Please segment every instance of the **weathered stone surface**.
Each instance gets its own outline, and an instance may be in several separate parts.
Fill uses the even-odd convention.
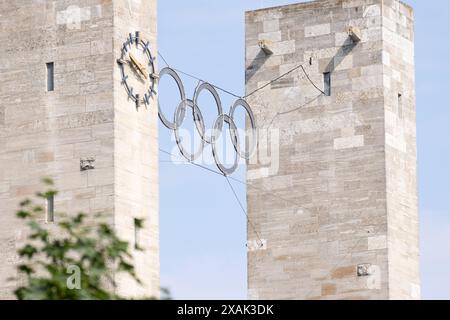
[[[331,97],[326,97],[313,87],[300,69],[249,98],[260,127],[278,133],[277,145],[261,140],[258,152],[264,155],[276,155],[268,160],[258,155],[252,158],[248,166],[247,195],[249,217],[265,244],[264,250],[249,250],[248,255],[248,278],[249,298],[264,299],[413,299],[420,297],[418,225],[416,179],[416,155],[413,14],[411,8],[397,0],[320,0],[310,2],[246,12],[246,87],[248,93],[302,63],[311,80],[322,90],[324,83],[323,72],[331,72]],[[271,37],[273,53],[269,58],[262,58],[257,43],[261,37]],[[360,30],[360,41],[356,43],[347,35],[350,26]],[[358,278],[357,267],[370,264],[370,275]],[[253,229],[248,227],[248,241],[253,244],[257,239]]]
[[[121,237],[134,243],[134,218],[145,218],[145,228],[142,232],[141,245],[145,250],[134,254],[138,275],[143,281],[142,287],[129,279],[119,279],[119,293],[138,297],[159,295],[158,165],[157,108],[138,109],[128,101],[115,62],[120,52],[120,47],[129,34],[139,30],[143,38],[148,38],[154,55],[156,51],[156,0],[134,1],[108,0],[86,0],[42,1],[0,1],[0,143],[0,282],[0,299],[12,297],[13,284],[5,279],[15,275],[15,265],[19,262],[16,252],[18,244],[25,239],[24,227],[13,215],[20,201],[42,188],[40,178],[51,177],[60,193],[55,197],[55,211],[74,214],[82,210],[89,214],[102,212],[117,229]],[[55,88],[53,92],[46,92],[46,66],[47,62],[54,62]],[[95,169],[80,171],[80,160],[95,158]]]

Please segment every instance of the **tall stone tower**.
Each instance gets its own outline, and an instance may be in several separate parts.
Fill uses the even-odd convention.
[[[128,279],[119,279],[119,293],[131,296],[159,296],[159,251],[157,109],[155,101],[142,101],[149,96],[141,94],[139,108],[132,99],[146,83],[145,49],[149,48],[154,57],[156,53],[156,0],[72,0],[60,1],[24,0],[20,1],[0,1],[0,245],[0,298],[11,297],[15,284],[5,280],[15,275],[15,267],[18,262],[16,251],[26,238],[25,229],[14,217],[19,202],[42,188],[41,177],[51,177],[60,193],[52,200],[53,217],[42,216],[42,220],[58,220],[60,212],[71,214],[83,211],[95,222],[95,213],[101,213],[115,227],[121,237],[133,244],[138,241],[144,252],[134,252],[134,262],[143,285],[139,285]],[[115,61],[122,56],[123,43],[134,37],[128,48],[132,52],[136,43],[136,30],[140,41],[135,54],[138,63],[124,61],[129,87],[135,86],[131,96],[124,83],[120,64]],[[145,229],[136,235],[135,218],[145,218]]]
[[[397,0],[321,0],[310,2],[246,12],[246,82],[247,94],[301,64],[311,80],[324,94],[313,86],[300,67],[249,98],[260,128],[268,129],[269,143],[260,140],[258,158],[251,159],[247,174],[249,217],[263,242],[262,246],[251,246],[248,255],[248,276],[249,298],[261,299],[420,299],[418,219],[416,179],[416,142],[413,9]],[[250,244],[258,242],[255,234],[249,227],[248,234]]]

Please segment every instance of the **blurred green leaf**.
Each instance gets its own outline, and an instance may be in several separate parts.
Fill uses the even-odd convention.
[[[32,258],[34,254],[35,254],[38,252],[37,248],[29,244],[25,245],[21,250],[20,248],[18,251],[19,256],[23,257]]]
[[[25,200],[20,203],[22,209],[16,213],[18,218],[26,221],[29,231],[27,235],[28,242],[18,249],[19,256],[27,259],[28,264],[21,264],[17,267],[18,273],[25,276],[25,284],[13,291],[18,299],[56,299],[60,300],[93,299],[123,299],[115,293],[116,283],[114,279],[117,274],[127,274],[141,284],[140,280],[136,275],[129,243],[120,239],[113,228],[109,225],[104,223],[86,223],[87,216],[82,213],[72,216],[61,215],[58,224],[47,225],[39,215],[44,213],[42,206],[34,205],[32,200]],[[46,198],[57,195],[57,191],[51,189],[36,194],[40,198]],[[144,220],[135,218],[134,223],[137,229],[143,228]],[[78,280],[73,282],[79,284],[80,288],[68,288],[73,276]],[[49,187],[53,185],[53,180],[44,178],[43,183]],[[103,220],[99,218],[95,220]]]

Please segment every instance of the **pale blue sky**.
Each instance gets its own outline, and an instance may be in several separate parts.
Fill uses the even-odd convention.
[[[190,165],[175,165],[167,161],[169,157],[161,153],[160,159],[161,223],[161,281],[163,286],[168,286],[175,298],[246,299],[246,220],[224,178]],[[450,18],[450,2],[446,0],[419,1],[410,0],[406,2],[415,8],[416,24],[416,54],[419,191],[421,230],[421,248],[422,288],[423,298],[450,298],[450,187],[450,124],[450,110],[447,98],[450,87],[450,46],[447,22]],[[252,0],[160,0],[158,6],[159,22],[159,49],[172,66],[192,73],[239,94],[244,93],[244,11],[256,8],[294,3],[300,1]],[[171,140],[169,131],[160,126],[160,142],[163,149],[175,153],[175,143]],[[172,118],[173,110],[169,104],[177,100],[167,85],[164,111]],[[187,95],[191,98],[196,82],[184,77]],[[240,198],[245,203],[245,186],[233,182]],[[231,97],[222,94],[225,111],[232,101]],[[234,177],[243,180],[245,167],[241,167]],[[212,114],[205,114],[206,122],[211,123],[214,118]]]

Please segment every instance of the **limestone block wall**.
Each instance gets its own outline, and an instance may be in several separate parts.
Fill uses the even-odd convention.
[[[386,160],[388,223],[389,270],[389,280],[391,284],[390,297],[400,299],[411,297],[420,298],[419,258],[419,233],[417,207],[417,171],[415,89],[413,9],[397,1],[384,1],[383,12],[383,36],[384,42],[383,65],[385,100]]]
[[[118,81],[116,59],[120,53],[118,45],[129,33],[139,29],[156,45],[156,1],[133,1],[132,8],[126,0],[91,0],[45,1],[0,1],[0,135],[0,298],[10,297],[15,284],[5,280],[15,274],[15,265],[19,262],[15,251],[25,239],[24,226],[19,223],[14,214],[19,202],[42,188],[40,181],[43,176],[52,178],[60,192],[55,199],[55,210],[71,215],[81,211],[88,213],[92,223],[96,222],[95,213],[102,213],[104,219],[115,226],[121,235],[128,240],[134,239],[134,217],[146,217],[147,226],[141,237],[146,253],[136,255],[136,264],[145,287],[133,288],[127,280],[122,281],[121,293],[133,295],[157,295],[159,290],[158,235],[156,226],[158,222],[156,148],[157,143],[156,114],[150,110],[138,110],[123,98],[127,94]],[[46,65],[49,61],[54,63],[55,91],[47,92]],[[95,170],[80,171],[80,159],[95,158]],[[57,212],[55,220],[61,217]]]
[[[122,279],[119,290],[125,294],[131,294],[139,296],[148,295],[151,287],[151,296],[159,296],[159,193],[158,174],[159,170],[158,161],[158,109],[155,99],[148,108],[142,106],[137,110],[134,104],[129,100],[123,85],[119,69],[114,67],[114,135],[115,155],[114,164],[115,186],[115,225],[120,235],[134,244],[134,218],[145,219],[144,228],[138,236],[140,246],[144,247],[144,252],[135,252],[135,259],[138,273],[145,287],[138,286],[135,281],[128,279]],[[157,41],[156,34],[157,4],[156,0],[142,0],[138,1],[114,1],[114,52],[116,59],[120,52],[122,45],[129,33],[140,31],[142,39],[149,41],[153,56],[157,59]]]
[[[331,73],[331,96],[325,96],[312,85],[300,68],[249,98],[260,129],[271,139],[260,138],[258,152],[249,162],[247,174],[248,189],[247,194],[248,214],[265,245],[261,249],[251,244],[248,255],[248,277],[249,299],[366,299],[417,298],[418,277],[417,212],[415,182],[415,154],[413,61],[411,57],[412,40],[399,42],[388,35],[390,18],[397,22],[405,38],[412,33],[411,9],[397,1],[367,0],[321,0],[310,2],[246,12],[246,85],[248,93],[302,63],[309,77],[320,89],[324,90],[324,73]],[[389,94],[394,95],[385,85],[395,72],[404,75],[408,119],[404,124],[408,149],[400,159],[389,145]],[[354,43],[346,31],[350,26],[360,30],[361,42]],[[267,55],[257,46],[260,40],[268,41],[273,54]],[[389,17],[391,6],[401,7],[402,16]],[[248,232],[249,243],[255,244],[258,239],[250,226]],[[396,187],[400,177],[405,182],[404,189],[390,194]],[[385,64],[389,52],[395,66]],[[403,196],[401,205],[397,194]],[[400,223],[411,217],[407,224]]]

